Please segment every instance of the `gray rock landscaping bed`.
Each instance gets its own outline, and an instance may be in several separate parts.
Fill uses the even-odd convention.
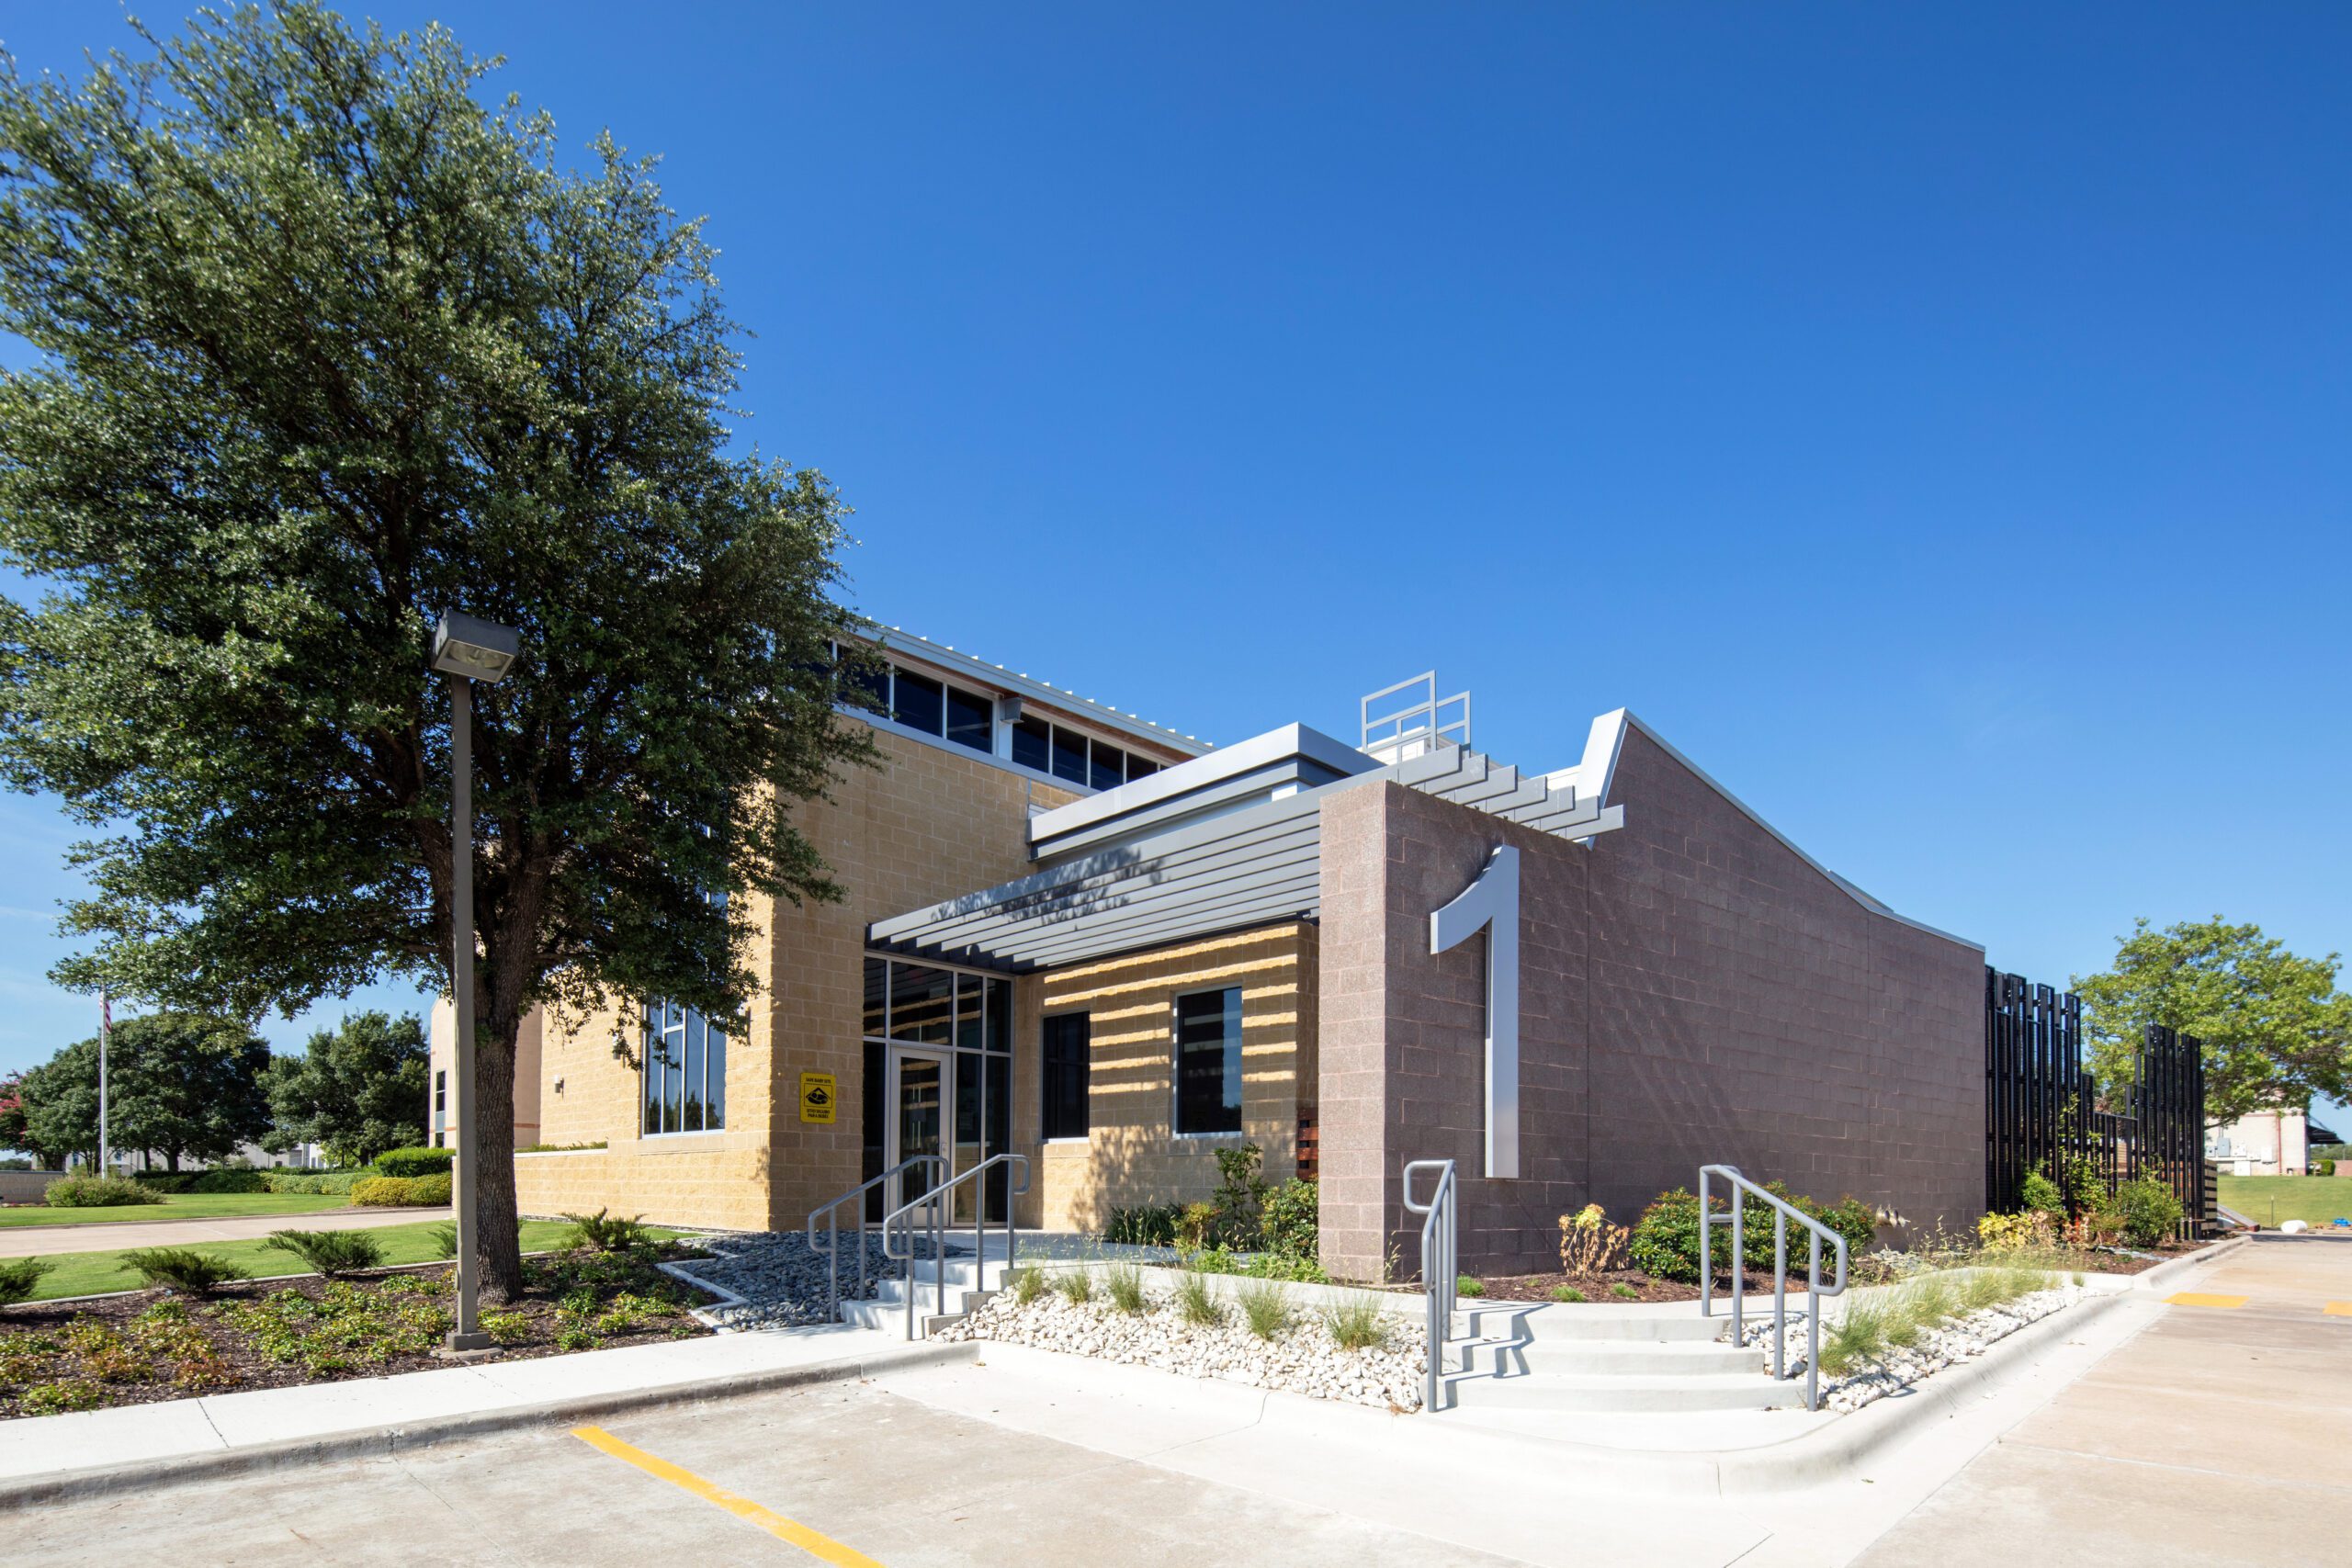
[[[1224,1322],[1214,1325],[1185,1323],[1161,1291],[1153,1290],[1142,1313],[1124,1313],[1104,1299],[1075,1303],[1050,1291],[1023,1306],[1012,1291],[998,1294],[967,1318],[935,1336],[942,1340],[982,1340],[1015,1344],[1375,1407],[1412,1411],[1419,1408],[1425,1356],[1403,1320],[1393,1322],[1381,1347],[1350,1350],[1336,1344],[1318,1306],[1303,1292],[1296,1293],[1292,1325],[1270,1337],[1259,1338],[1241,1324],[1238,1309],[1227,1300]]]
[[[712,1257],[680,1261],[676,1270],[744,1300],[708,1308],[708,1320],[727,1330],[808,1326],[834,1321],[828,1308],[829,1258],[822,1251],[812,1251],[801,1233],[737,1233],[710,1235],[702,1242]],[[866,1277],[869,1283],[903,1275],[905,1263],[884,1257],[879,1235],[845,1232],[841,1234],[840,1288],[842,1300],[857,1295],[858,1266],[856,1249],[862,1240],[866,1251]],[[930,1258],[929,1241],[918,1237],[911,1244],[917,1258]]]
[[[1824,1369],[1820,1385],[1824,1408],[1849,1413],[1922,1381],[1945,1369],[1981,1357],[1992,1345],[2029,1325],[2100,1292],[2081,1285],[2062,1284],[1960,1315],[1938,1325],[1922,1327],[1910,1346],[1886,1346],[1865,1363],[1837,1375]],[[1801,1317],[1793,1314],[1785,1332],[1785,1357],[1792,1374],[1802,1375],[1807,1350],[1807,1334]],[[1760,1323],[1752,1319],[1745,1325],[1743,1343],[1770,1349],[1772,1329],[1768,1299]]]

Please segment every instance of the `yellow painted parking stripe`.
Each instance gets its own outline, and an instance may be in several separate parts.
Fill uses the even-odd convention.
[[[883,1568],[876,1561],[811,1529],[721,1488],[700,1476],[620,1440],[598,1427],[572,1427],[571,1435],[608,1454],[706,1500],[764,1529],[836,1568]]]
[[[2324,1314],[2352,1317],[2352,1302],[2331,1302],[2325,1303],[2323,1310]]]
[[[2192,1292],[2179,1292],[2166,1298],[2168,1304],[2225,1309],[2243,1307],[2250,1298],[2241,1295],[2229,1295]]]

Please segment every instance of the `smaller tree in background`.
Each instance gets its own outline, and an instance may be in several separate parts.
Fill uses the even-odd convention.
[[[114,1027],[108,1049],[108,1143],[117,1149],[153,1151],[176,1171],[182,1159],[217,1160],[268,1132],[269,1115],[260,1079],[270,1059],[267,1045],[239,1021],[196,1013],[163,1012],[127,1020]],[[24,1075],[20,1089],[28,1135],[37,1148],[59,1155],[79,1151],[95,1158],[98,1143],[98,1040],[94,1037],[63,1048],[48,1063]]]
[[[313,1032],[302,1055],[276,1058],[267,1070],[264,1083],[274,1124],[263,1143],[274,1153],[302,1144],[319,1144],[335,1164],[366,1165],[385,1150],[423,1144],[429,1051],[421,1020],[370,1010],[346,1018],[336,1030]]]
[[[2104,1090],[2114,1091],[2132,1082],[2136,1052],[2149,1023],[2195,1036],[2202,1042],[2208,1120],[2227,1121],[2260,1109],[2305,1106],[2313,1094],[2341,1100],[2352,1077],[2352,998],[2336,988],[2339,954],[2310,959],[2292,953],[2253,924],[2232,924],[2219,917],[2156,930],[2143,917],[2120,942],[2111,971],[2072,979],[2072,987],[2083,1000],[2091,1065]]]
[[[23,1072],[12,1071],[0,1077],[0,1147],[21,1150],[31,1156],[38,1165],[47,1166],[52,1158],[52,1152],[41,1146],[31,1134],[22,1099]]]

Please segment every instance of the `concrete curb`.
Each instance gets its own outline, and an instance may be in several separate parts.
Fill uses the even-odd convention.
[[[868,1355],[438,1417],[398,1427],[372,1427],[267,1444],[0,1481],[0,1517],[27,1507],[72,1499],[119,1495],[321,1462],[388,1457],[429,1446],[529,1427],[583,1421],[600,1416],[789,1388],[865,1379],[884,1372],[976,1359],[978,1346],[951,1343],[911,1347]]]

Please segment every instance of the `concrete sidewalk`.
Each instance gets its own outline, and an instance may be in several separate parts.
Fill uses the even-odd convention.
[[[212,1242],[261,1239],[279,1229],[319,1230],[359,1230],[450,1219],[452,1211],[446,1207],[368,1208],[199,1219],[134,1220],[85,1224],[40,1225],[0,1228],[0,1258],[142,1247],[190,1246]]]
[[[2344,1445],[2344,1413],[2352,1407],[2352,1238],[2263,1235],[2178,1289],[2153,1325],[2011,1430],[1927,1500],[1860,1560],[1871,1568],[1920,1568],[1966,1561],[2145,1565],[2341,1564],[2352,1532],[2352,1464]]]

